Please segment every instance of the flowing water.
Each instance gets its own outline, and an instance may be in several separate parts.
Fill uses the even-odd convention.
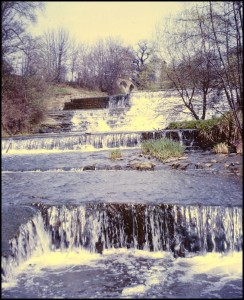
[[[221,175],[190,172],[181,173],[174,170],[137,171],[115,170],[111,171],[95,168],[91,171],[85,171],[83,166],[105,164],[109,162],[109,149],[120,148],[129,155],[139,148],[143,138],[170,136],[189,146],[194,146],[194,131],[156,131],[150,126],[150,131],[110,132],[98,133],[71,132],[67,134],[47,134],[2,140],[2,298],[212,298],[242,298],[242,181],[238,178]],[[114,106],[126,106],[121,98]],[[131,111],[136,108],[132,104]],[[88,115],[94,113],[91,109]],[[150,117],[147,113],[145,120]]]
[[[98,131],[103,132],[109,132],[118,131],[122,132],[127,131],[149,131],[166,128],[170,122],[188,120],[192,120],[193,118],[188,109],[183,104],[177,93],[171,90],[164,90],[166,91],[148,92],[134,92],[129,95],[119,96],[111,96],[110,98],[108,107],[104,109],[98,109],[90,110],[86,109],[82,110],[74,110],[71,120],[71,131],[86,131],[90,133]],[[220,116],[222,112],[228,110],[228,104],[226,100],[222,95],[218,97],[213,93],[209,96],[213,100],[208,104],[206,118],[210,118],[214,116]],[[197,94],[194,101],[197,114],[201,115],[201,102],[200,98]]]

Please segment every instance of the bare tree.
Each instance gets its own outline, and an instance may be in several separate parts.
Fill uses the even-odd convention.
[[[67,68],[67,64],[69,44],[69,32],[62,28],[58,28],[60,29],[50,31],[46,31],[42,37],[42,51],[41,55],[43,63],[42,68],[46,79],[51,81],[58,82],[64,81],[65,77],[65,73]]]
[[[112,94],[118,91],[117,83],[116,83],[119,78],[129,79],[132,75],[132,67],[133,55],[131,47],[125,47],[121,40],[109,38],[105,40],[100,39],[90,48],[83,46],[79,48],[78,59],[78,65],[77,69],[78,75],[77,82],[78,80],[80,86],[86,87],[90,89],[98,89],[102,91],[107,93]]]
[[[227,98],[230,107],[233,112],[236,124],[243,135],[242,117],[239,112],[243,106],[243,5],[241,1],[227,1],[216,7],[216,3],[209,1],[209,13],[212,32],[211,37],[215,46],[221,68],[216,70]]]
[[[185,105],[196,119],[205,119],[208,105],[212,100],[208,95],[215,89],[224,89],[231,109],[233,109],[233,99],[241,99],[237,92],[234,96],[232,91],[236,90],[241,81],[239,77],[233,74],[231,76],[231,70],[242,69],[242,66],[235,65],[234,61],[239,59],[233,59],[234,48],[229,46],[235,44],[233,37],[237,35],[237,30],[231,25],[236,18],[230,17],[231,11],[222,9],[230,4],[223,4],[216,2],[216,8],[215,12],[211,11],[212,4],[210,2],[210,9],[208,9],[208,4],[200,4],[188,10],[186,10],[174,20],[173,26],[167,26],[170,30],[164,32],[163,41],[165,50],[162,57],[167,61],[167,65],[166,72],[168,77],[181,97]],[[199,98],[199,93],[202,100],[202,110],[201,116],[197,110],[197,98]],[[228,78],[229,84],[225,82],[224,77]],[[238,85],[233,83],[239,81]],[[198,92],[198,97],[195,96]]]
[[[2,29],[2,57],[5,62],[11,63],[11,55],[21,50],[23,46],[23,37],[25,34],[27,26],[29,22],[36,22],[36,13],[38,9],[44,9],[44,3],[37,1],[2,1],[1,4]]]

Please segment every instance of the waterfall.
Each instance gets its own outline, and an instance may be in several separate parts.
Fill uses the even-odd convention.
[[[140,132],[124,132],[98,133],[86,134],[82,133],[57,135],[45,134],[20,138],[18,137],[13,137],[10,139],[6,138],[2,139],[2,150],[3,154],[10,153],[17,153],[23,151],[56,151],[54,150],[63,151],[77,150],[82,151],[92,151],[98,149],[102,149],[104,150],[114,148],[123,148],[140,147],[142,141],[146,139],[155,139],[163,137],[166,137],[179,142],[184,145],[191,147],[197,145],[197,130],[189,129],[185,130],[171,130]]]
[[[110,109],[119,108],[125,108],[130,106],[130,100],[129,102],[130,96],[129,94],[123,94],[121,95],[114,95],[109,97],[109,107]]]
[[[95,204],[88,203],[82,206],[45,206],[41,204],[34,204],[41,210],[26,224],[21,226],[18,234],[9,242],[13,255],[2,258],[2,277],[4,281],[12,276],[16,267],[33,255],[57,250],[68,251],[77,248],[82,248],[94,252],[102,253],[103,249],[120,248],[132,248],[151,251],[162,251],[173,252],[174,257],[183,257],[190,253],[221,252],[242,251],[242,207],[201,206],[183,206],[162,204],[158,205],[105,203]]]
[[[170,122],[192,120],[193,118],[190,112],[185,106],[176,91],[168,90],[155,92],[149,91],[142,91],[132,92],[131,94],[110,96],[102,109],[92,109],[92,107],[84,107],[87,109],[77,109],[73,111],[73,116],[71,120],[71,131],[105,132],[120,131],[132,131],[136,132],[142,130],[149,131],[166,128]],[[218,103],[214,103],[208,108],[206,116],[207,119],[218,116],[223,112],[228,110],[227,101],[222,101],[222,105],[220,108]],[[200,99],[195,99],[195,108],[197,113],[201,115],[201,103]],[[102,96],[100,101],[104,101]],[[93,99],[87,99],[87,100],[88,102]],[[86,99],[80,99],[84,102]],[[94,101],[98,99],[94,97]]]

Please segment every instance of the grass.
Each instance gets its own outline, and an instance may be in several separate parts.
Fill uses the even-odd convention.
[[[114,149],[116,150],[112,150],[110,154],[110,157],[109,158],[113,160],[117,159],[122,157],[122,154],[120,149]]]
[[[214,153],[219,154],[217,153],[228,154],[229,152],[228,145],[225,143],[218,143],[220,144],[216,144],[213,148],[214,149],[212,149]]]
[[[161,161],[163,162],[169,158],[172,157],[179,157],[183,155],[185,148],[186,147],[182,145],[178,142],[171,140],[167,138],[162,138],[160,139],[155,139],[157,140],[152,139],[144,141],[143,141],[141,146],[142,148],[142,153],[145,154],[149,154]]]

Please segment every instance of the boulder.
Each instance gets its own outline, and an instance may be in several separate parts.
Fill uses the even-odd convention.
[[[155,164],[154,164],[150,162],[139,161],[129,164],[129,167],[134,170],[146,171],[147,170],[154,170]]]
[[[185,163],[181,163],[178,162],[171,164],[171,167],[174,169],[186,170],[187,168],[190,164],[189,162]]]
[[[83,171],[91,170],[95,170],[95,165],[86,165],[88,166],[84,166]]]

